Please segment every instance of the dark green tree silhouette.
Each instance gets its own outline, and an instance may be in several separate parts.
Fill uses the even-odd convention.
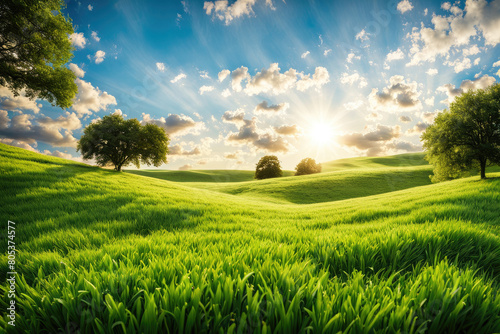
[[[423,146],[426,151],[426,159],[434,165],[434,175],[431,181],[436,182],[460,177],[476,168],[480,171],[481,179],[486,178],[486,166],[500,163],[500,85],[498,84],[483,90],[470,91],[461,95],[450,105],[450,109],[442,112],[437,116],[433,125],[429,126],[422,135]]]
[[[157,167],[164,163],[167,163],[167,156],[169,139],[163,128],[153,124],[141,125],[137,119],[124,120],[121,115],[111,115],[109,116],[104,116],[102,120],[89,124],[84,130],[84,134],[78,142],[77,150],[81,152],[84,159],[95,159],[98,166],[105,166],[114,165],[114,170],[121,171],[122,167],[133,163],[138,169],[141,162],[147,165],[153,165]]]
[[[281,169],[280,162],[277,157],[272,155],[268,155],[261,158],[256,166],[255,179],[265,179],[270,178],[281,177],[283,174]]]
[[[66,4],[61,0],[48,0],[44,1],[28,0],[23,1],[15,0],[1,0],[0,5],[0,85],[5,86],[18,96],[23,89],[27,97],[44,99],[62,108],[70,107],[77,92],[77,86],[74,81],[76,77],[65,65],[72,57],[72,47],[68,36],[74,32],[70,19],[62,15],[61,8]]]

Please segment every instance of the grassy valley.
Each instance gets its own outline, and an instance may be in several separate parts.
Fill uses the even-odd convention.
[[[489,173],[487,181],[473,177],[430,185],[431,169],[419,155],[348,159],[324,164],[324,173],[308,176],[252,181],[250,172],[202,171],[192,172],[144,171],[120,173],[43,155],[0,144],[1,218],[16,222],[18,316],[15,332],[127,333],[190,332],[322,332],[326,333],[419,332],[444,333],[471,332],[491,333],[500,331],[500,173]],[[7,282],[1,281],[1,308],[7,308]],[[6,256],[3,252],[0,270],[3,278],[8,270]],[[0,320],[0,329],[9,331],[5,314]],[[7,249],[7,239],[1,239],[1,249]]]

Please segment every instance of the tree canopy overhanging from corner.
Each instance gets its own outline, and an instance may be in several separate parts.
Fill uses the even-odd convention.
[[[426,159],[434,165],[434,171],[433,182],[456,178],[478,167],[482,179],[486,178],[486,167],[495,164],[500,164],[500,83],[483,90],[470,91],[461,95],[451,104],[449,109],[438,114],[433,125],[429,126],[422,135],[423,146],[426,151]]]
[[[83,158],[87,160],[94,159],[99,166],[106,166],[113,165],[115,170],[120,171],[122,167],[132,164],[139,168],[141,163],[158,167],[162,164],[167,162],[168,145],[169,139],[163,128],[153,124],[147,124],[143,125],[136,119],[124,120],[122,116],[118,115],[103,116],[103,119],[90,124],[84,129],[84,133],[78,143],[77,150],[81,152]]]
[[[70,107],[77,92],[76,77],[72,71],[65,66],[72,57],[73,48],[68,36],[74,32],[71,20],[60,12],[65,5],[63,0],[48,0],[44,1],[28,0],[1,0],[0,5],[0,85],[7,87],[16,96],[23,92],[27,97],[44,99],[54,105],[64,108]]]

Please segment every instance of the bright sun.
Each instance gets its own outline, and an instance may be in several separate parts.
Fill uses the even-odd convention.
[[[315,145],[319,146],[323,146],[328,145],[333,143],[335,135],[335,131],[333,127],[331,125],[327,124],[318,123],[318,124],[313,125],[310,130],[310,134],[311,138]]]

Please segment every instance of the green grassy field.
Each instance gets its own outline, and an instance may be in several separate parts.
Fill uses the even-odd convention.
[[[413,163],[399,164],[401,157],[361,158],[328,163],[331,172],[317,175],[248,182],[236,175],[231,182],[202,182],[195,176],[188,182],[172,182],[159,178],[105,170],[0,144],[1,218],[16,222],[17,317],[15,330],[7,325],[6,313],[0,319],[0,329],[14,332],[81,333],[166,333],[216,332],[407,333],[492,333],[500,331],[500,175],[489,172],[487,181],[474,177],[436,184],[429,184],[430,167],[414,156]],[[0,308],[7,308],[7,283],[2,280]],[[6,254],[3,250],[0,272],[4,278],[8,270]],[[1,237],[1,249],[7,250],[7,238]]]

